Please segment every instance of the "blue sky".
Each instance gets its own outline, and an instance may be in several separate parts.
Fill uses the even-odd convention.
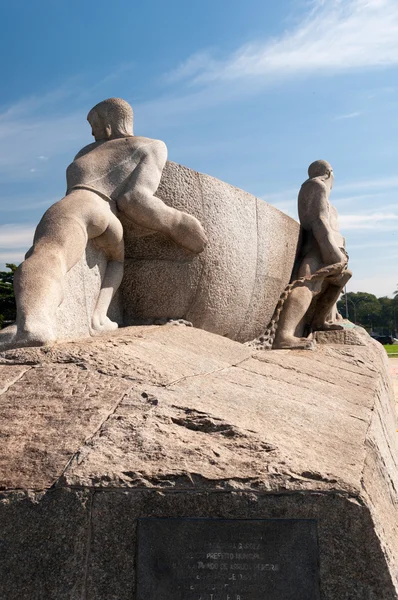
[[[65,169],[80,148],[93,140],[85,117],[92,106],[106,97],[118,96],[130,101],[135,111],[135,134],[163,139],[168,145],[170,159],[214,176],[246,190],[296,217],[296,196],[311,161],[322,158],[334,166],[336,180],[331,199],[338,209],[354,275],[347,290],[372,292],[378,296],[391,295],[398,285],[398,22],[398,0],[386,0],[211,0],[138,3],[126,0],[109,3],[87,0],[34,1],[20,0],[4,7],[0,49],[2,58],[2,94],[0,98],[0,263],[21,261],[32,240],[34,228],[46,208],[65,194]]]

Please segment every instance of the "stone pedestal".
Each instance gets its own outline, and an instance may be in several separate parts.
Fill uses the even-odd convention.
[[[196,329],[170,326],[125,328],[108,337],[55,345],[52,349],[21,349],[0,353],[0,471],[1,475],[0,532],[0,597],[9,600],[69,599],[122,600],[135,598],[138,518],[276,519],[315,519],[318,533],[320,591],[323,600],[392,600],[398,598],[397,463],[396,414],[384,348],[363,334],[363,345],[322,344],[314,351],[255,351],[234,341]]]

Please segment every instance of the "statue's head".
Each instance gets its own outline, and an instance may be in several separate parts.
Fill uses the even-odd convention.
[[[331,165],[326,161],[322,160],[318,160],[310,164],[308,170],[308,174],[310,179],[321,177],[325,182],[330,180],[330,187],[332,187],[334,178],[333,169]]]
[[[109,98],[99,103],[92,108],[88,114],[87,119],[92,128],[92,134],[96,141],[100,141],[129,136],[133,136],[133,110],[129,103],[124,100],[117,98]]]

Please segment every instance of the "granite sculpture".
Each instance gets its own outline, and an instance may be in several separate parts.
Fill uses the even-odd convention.
[[[298,197],[298,210],[301,227],[301,240],[291,283],[286,288],[280,298],[272,319],[265,333],[254,344],[265,348],[284,349],[294,348],[299,349],[311,349],[314,345],[311,332],[343,329],[336,307],[336,303],[344,287],[352,274],[347,268],[348,258],[345,248],[345,241],[339,230],[337,209],[329,202],[329,196],[333,186],[334,178],[333,170],[330,164],[323,160],[317,160],[310,165],[308,171],[309,178],[302,184]]]
[[[123,229],[118,217],[119,211],[149,233],[162,232],[187,251],[194,254],[204,250],[207,240],[203,228],[196,218],[182,211],[169,207],[155,195],[167,157],[167,147],[162,141],[133,136],[133,111],[128,103],[121,99],[111,98],[96,105],[87,116],[95,142],[83,148],[77,155],[67,170],[67,192],[65,197],[47,210],[36,229],[33,245],[15,274],[14,284],[17,306],[17,323],[0,333],[0,349],[12,346],[29,346],[42,345],[53,341],[57,338],[55,318],[56,312],[63,300],[63,291],[66,275],[81,258],[89,240],[93,240],[96,246],[106,257],[107,265],[91,321],[91,335],[117,328],[117,324],[109,319],[107,312],[112,298],[122,279],[124,258]]]
[[[161,318],[182,318],[191,322],[193,326],[241,342],[246,342],[260,335],[271,318],[280,295],[290,280],[295,259],[300,228],[298,222],[276,208],[243,190],[210,176],[169,161],[165,167],[157,193],[168,205],[196,216],[205,228],[209,241],[205,251],[196,257],[190,257],[160,233],[150,237],[137,237],[133,224],[122,217],[125,239],[125,267],[121,290],[121,301],[124,325],[151,324]]]

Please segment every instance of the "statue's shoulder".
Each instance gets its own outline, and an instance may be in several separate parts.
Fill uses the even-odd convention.
[[[96,156],[104,155],[111,157],[123,155],[126,153],[132,153],[140,155],[143,157],[148,156],[155,158],[166,160],[167,156],[167,147],[163,141],[139,136],[128,136],[107,141],[95,142],[88,145],[81,149],[75,157],[74,161],[94,151]]]
[[[328,198],[329,194],[329,190],[322,179],[318,178],[307,179],[302,185],[298,197],[298,211],[300,222],[305,229],[309,228],[314,219],[317,219],[329,209],[329,203]]]
[[[315,178],[307,179],[302,185],[299,192],[298,201],[299,205],[303,203],[312,202],[310,203],[323,202],[327,199],[329,194],[329,190],[325,183],[320,177]]]
[[[75,160],[76,160],[81,157],[88,153],[94,149],[98,146],[98,142],[94,142],[82,148],[76,155],[74,159]]]
[[[307,193],[322,193],[327,191],[327,187],[324,182],[319,176],[314,178],[309,178],[303,183],[301,187],[300,192]]]
[[[133,136],[126,139],[132,150],[138,151],[145,155],[162,155],[167,154],[167,146],[163,141],[155,139],[138,136]]]

